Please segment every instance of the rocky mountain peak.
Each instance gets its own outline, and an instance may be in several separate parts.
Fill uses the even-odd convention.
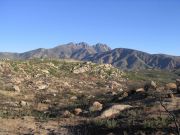
[[[97,63],[101,63],[112,64],[112,65],[122,69],[128,70],[151,69],[165,69],[169,70],[178,69],[180,66],[180,57],[178,56],[173,56],[162,54],[151,54],[144,52],[136,50],[124,48],[118,48],[111,50],[111,48],[106,44],[100,43],[94,44],[96,45],[91,45],[85,42],[76,43],[70,42],[71,43],[60,45],[59,46],[49,49],[44,49],[42,48],[22,53],[0,53],[0,58],[17,59],[26,59],[37,58],[41,58],[68,59],[73,59],[87,61],[91,61]]]
[[[106,51],[110,51],[112,49],[106,44],[98,43],[92,46],[98,51],[102,51],[105,52]]]

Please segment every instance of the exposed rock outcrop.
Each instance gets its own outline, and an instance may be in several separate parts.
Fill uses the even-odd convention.
[[[117,115],[121,112],[126,109],[132,108],[133,107],[129,105],[119,104],[118,105],[114,105],[109,108],[103,112],[102,113],[100,116],[100,118],[109,118],[113,117]]]

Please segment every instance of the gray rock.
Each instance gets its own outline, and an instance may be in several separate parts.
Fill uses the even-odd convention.
[[[21,107],[25,107],[30,105],[25,101],[20,101],[19,104]]]
[[[103,112],[100,116],[100,118],[110,118],[117,115],[121,112],[126,109],[132,108],[133,107],[129,105],[119,104],[118,105],[114,105],[109,108]]]
[[[17,92],[20,92],[21,91],[19,87],[20,86],[15,85],[14,87],[13,85],[13,89]]]

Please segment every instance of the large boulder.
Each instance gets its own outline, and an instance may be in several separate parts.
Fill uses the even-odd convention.
[[[129,105],[119,104],[118,105],[114,105],[109,108],[103,112],[102,113],[100,116],[100,118],[110,118],[116,116],[121,112],[126,109],[132,108],[133,107]]]
[[[74,110],[74,114],[76,115],[80,115],[78,114],[82,113],[82,109],[80,108],[75,108]]]
[[[97,102],[92,103],[94,104],[89,108],[89,111],[93,112],[97,111],[101,111],[103,107],[104,106],[100,103],[96,101]]]
[[[166,83],[165,89],[168,90],[176,90],[177,89],[177,85],[174,83],[168,83],[167,85]]]

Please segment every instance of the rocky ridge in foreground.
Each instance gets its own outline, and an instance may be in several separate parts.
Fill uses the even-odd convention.
[[[83,62],[71,60],[61,60],[33,59],[33,60],[1,61],[0,65],[0,134],[64,134],[68,135],[70,134],[91,135],[102,134],[106,135],[111,133],[115,135],[122,134],[175,134],[177,133],[175,125],[168,113],[164,110],[160,103],[160,96],[163,100],[162,102],[166,107],[166,108],[174,114],[179,121],[180,100],[179,87],[179,81],[170,80],[170,83],[164,84],[150,80],[150,81],[142,79],[136,80],[131,80],[129,73],[121,71],[109,64],[97,64],[90,62]]]

